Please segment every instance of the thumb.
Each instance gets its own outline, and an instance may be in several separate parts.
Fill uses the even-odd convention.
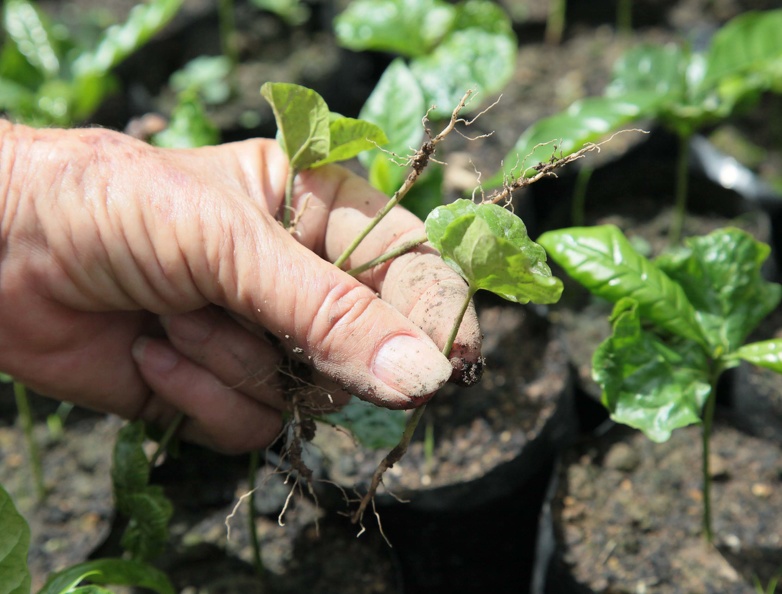
[[[390,408],[410,408],[420,405],[448,380],[453,371],[449,361],[426,334],[367,287],[300,244],[267,214],[262,222],[251,223],[246,216],[241,224],[232,224],[233,235],[230,254],[221,255],[220,270],[225,273],[227,263],[232,263],[233,273],[220,277],[241,280],[230,290],[230,283],[222,284],[228,308],[258,323],[278,337],[287,350],[337,382],[348,391],[373,403]]]

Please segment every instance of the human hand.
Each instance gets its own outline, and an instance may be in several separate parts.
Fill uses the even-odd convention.
[[[422,248],[354,278],[330,264],[387,200],[359,177],[332,165],[298,175],[293,206],[297,213],[294,233],[284,230],[274,218],[282,207],[287,161],[274,141],[258,140],[190,150],[158,149],[119,133],[99,129],[36,130],[0,121],[0,247],[0,368],[40,393],[88,407],[165,426],[181,411],[186,415],[181,436],[230,453],[264,447],[277,437],[288,405],[279,373],[285,354],[309,364],[338,387],[384,407],[404,409],[420,405],[455,373],[451,364],[439,351],[467,293],[466,284],[430,250]],[[353,255],[347,266],[363,263],[424,232],[421,221],[398,207],[376,228]],[[451,357],[470,363],[479,360],[480,338],[475,311],[470,309],[460,330]],[[346,391],[330,390],[333,399],[344,402]]]

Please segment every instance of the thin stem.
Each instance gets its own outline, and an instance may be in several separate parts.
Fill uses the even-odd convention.
[[[394,194],[386,204],[375,216],[339,257],[335,260],[334,265],[340,268],[348,259],[367,236],[379,223],[407,194],[412,188],[434,155],[436,148],[456,126],[459,122],[469,125],[474,122],[477,117],[469,121],[459,118],[459,114],[466,105],[473,91],[468,90],[452,113],[451,119],[442,131],[432,138],[428,129],[425,129],[430,138],[416,153],[410,160],[412,169],[401,186]]]
[[[162,454],[166,449],[180,427],[185,418],[185,414],[180,412],[177,415],[168,426],[160,440],[157,447],[150,460],[150,467],[154,467]]]
[[[689,143],[691,138],[691,134],[679,133],[679,142],[676,169],[675,203],[673,216],[669,236],[669,242],[671,246],[676,245],[681,242],[687,209],[688,189]]]
[[[573,199],[571,209],[571,218],[573,226],[580,226],[584,224],[585,216],[585,206],[587,189],[594,170],[591,166],[584,166],[579,169],[576,179],[573,195]]]
[[[617,7],[617,27],[618,31],[624,34],[628,34],[631,33],[632,27],[632,0],[619,0]]]
[[[295,178],[297,173],[293,168],[289,168],[285,187],[284,208],[282,218],[283,228],[288,229],[291,223],[291,218],[293,194],[293,187]]]
[[[236,44],[236,25],[234,5],[234,0],[219,0],[218,5],[218,13],[221,48],[224,55],[230,59],[232,63],[237,64],[238,58]]]
[[[353,276],[357,276],[362,273],[383,263],[406,253],[427,241],[427,237],[423,236],[401,244],[395,249],[391,250],[364,264],[347,271],[347,273]]]
[[[249,498],[248,525],[253,553],[253,564],[259,577],[264,575],[264,568],[261,553],[260,539],[258,534],[256,521],[255,490],[255,483],[259,465],[260,455],[258,450],[253,450],[250,455],[248,483],[250,488]]]
[[[703,491],[703,531],[704,537],[707,543],[711,544],[713,540],[711,498],[711,476],[709,459],[710,455],[710,438],[713,425],[713,421],[716,404],[716,394],[717,380],[719,376],[719,369],[714,374],[711,383],[711,390],[709,395],[705,404],[702,428],[702,469]]]
[[[373,499],[385,472],[389,469],[405,455],[418,425],[426,409],[426,404],[416,408],[407,420],[402,436],[399,442],[383,459],[375,470],[369,487],[353,517],[353,523],[361,522],[366,508]],[[457,334],[475,291],[472,287],[457,316],[448,338],[442,350],[443,354],[448,357],[453,346]]]
[[[13,381],[14,396],[28,451],[37,501],[42,502],[46,496],[46,489],[44,481],[40,450],[34,436],[33,429],[33,420],[28,398],[26,388],[21,382]]]
[[[545,34],[545,39],[547,43],[557,45],[561,43],[563,35],[566,17],[566,0],[552,0],[549,5]]]

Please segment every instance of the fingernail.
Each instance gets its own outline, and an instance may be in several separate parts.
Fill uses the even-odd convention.
[[[172,370],[181,358],[171,349],[151,340],[146,337],[139,337],[132,346],[132,355],[138,364],[146,367],[155,372],[164,373]]]
[[[181,339],[194,342],[200,342],[205,340],[211,332],[211,326],[205,316],[200,312],[161,317],[162,324],[170,335],[172,334]]]
[[[375,356],[372,366],[372,371],[376,377],[395,390],[413,399],[430,394],[440,388],[450,377],[452,370],[449,362],[434,346],[409,335],[396,335],[382,344]]]

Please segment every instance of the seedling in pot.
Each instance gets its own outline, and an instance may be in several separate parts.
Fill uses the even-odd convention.
[[[695,51],[683,46],[646,44],[630,50],[615,63],[612,79],[602,96],[585,98],[571,105],[566,111],[540,120],[525,131],[504,161],[510,167],[529,154],[528,165],[548,161],[553,149],[542,143],[559,138],[556,150],[566,155],[628,124],[641,120],[657,122],[675,133],[679,139],[675,185],[675,219],[669,232],[670,244],[677,244],[681,237],[687,198],[688,146],[693,135],[707,126],[727,120],[740,111],[752,107],[763,92],[781,92],[782,76],[779,65],[782,61],[782,39],[778,34],[782,26],[782,9],[765,12],[749,12],[736,17],[717,32],[706,52]],[[501,185],[503,176],[499,173],[486,182],[487,187]]]
[[[666,253],[652,261],[639,254],[618,228],[607,225],[556,230],[544,233],[538,240],[558,265],[593,294],[615,304],[611,318],[614,333],[597,348],[593,358],[593,376],[602,389],[602,401],[615,421],[642,430],[652,441],[666,441],[674,429],[696,423],[703,423],[702,462],[704,500],[703,530],[706,541],[712,541],[709,457],[709,441],[715,409],[717,381],[722,373],[744,361],[782,373],[782,339],[743,344],[748,336],[782,300],[782,285],[765,281],[760,270],[771,249],[745,232],[734,228],[721,229],[704,236],[688,238],[683,247]]]

